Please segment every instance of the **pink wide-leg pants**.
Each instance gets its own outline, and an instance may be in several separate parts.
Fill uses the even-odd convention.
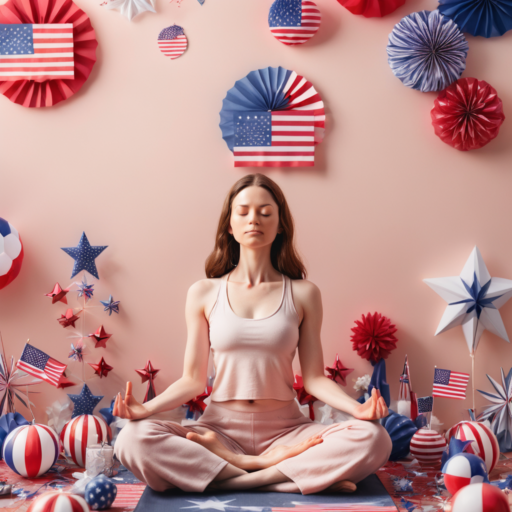
[[[318,492],[341,480],[348,480],[356,483],[373,473],[386,463],[391,452],[392,442],[386,430],[376,421],[351,420],[329,425],[314,422],[302,414],[298,402],[294,401],[282,408],[267,412],[241,412],[233,411],[211,402],[197,422],[185,426],[173,421],[149,419],[128,422],[118,435],[114,449],[117,458],[141,480],[157,491],[177,487],[185,491],[202,492],[207,486],[228,463],[199,444],[184,437],[189,432],[205,433],[208,429],[217,432],[223,444],[233,452],[259,456],[278,445],[294,445],[317,433],[322,432],[323,442],[294,457],[282,461],[275,465],[278,470],[295,482],[304,495]]]

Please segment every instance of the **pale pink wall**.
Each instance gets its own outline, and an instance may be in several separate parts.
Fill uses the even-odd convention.
[[[90,16],[99,41],[98,61],[84,89],[72,99],[51,109],[25,109],[0,96],[1,183],[0,214],[18,228],[25,242],[26,258],[19,279],[0,292],[0,327],[9,353],[19,357],[26,338],[66,363],[70,340],[55,320],[66,307],[54,305],[44,296],[56,282],[68,284],[73,262],[59,247],[76,245],[83,229],[93,245],[110,245],[98,259],[100,298],[121,300],[121,315],[109,317],[98,308],[85,329],[92,332],[102,320],[108,332],[115,333],[105,349],[89,349],[89,361],[97,362],[102,355],[115,369],[107,379],[89,379],[92,392],[106,394],[102,407],[130,378],[140,399],[145,388],[133,370],[144,366],[147,357],[161,370],[156,382],[158,392],[181,376],[186,336],[184,309],[187,287],[204,276],[204,262],[212,247],[218,217],[226,191],[246,170],[235,170],[218,126],[220,106],[227,90],[253,69],[280,65],[304,75],[317,87],[327,106],[327,136],[317,151],[317,167],[307,170],[264,170],[283,187],[296,221],[299,249],[309,270],[309,279],[321,288],[324,307],[323,342],[325,363],[331,365],[337,351],[346,365],[357,368],[350,378],[371,372],[371,366],[352,351],[349,339],[354,320],[366,312],[381,311],[397,324],[400,343],[388,361],[388,378],[395,399],[404,355],[409,354],[414,388],[420,396],[430,394],[434,365],[470,372],[470,360],[461,328],[433,337],[446,304],[421,279],[459,274],[474,245],[478,244],[492,276],[512,278],[511,200],[512,70],[509,64],[512,34],[490,40],[468,37],[470,49],[465,75],[485,79],[499,91],[507,117],[498,138],[482,150],[462,154],[437,139],[429,120],[435,94],[424,94],[407,88],[390,72],[386,52],[387,37],[396,22],[409,12],[437,7],[436,1],[411,1],[382,20],[353,16],[334,0],[318,0],[324,19],[318,35],[304,47],[288,48],[276,41],[267,30],[268,0],[207,0],[202,9],[196,0],[184,0],[181,7],[157,0],[157,14],[145,13],[131,23],[115,11],[107,11],[98,1],[76,1]],[[500,364],[507,372],[512,362],[512,346],[486,331],[477,353],[477,388],[490,389],[485,372],[498,379]],[[160,29],[175,22],[184,27],[190,43],[187,54],[172,63],[157,51],[156,39]],[[447,425],[459,420],[470,403],[438,399],[435,412]],[[66,393],[43,383],[34,397],[37,420],[46,421],[45,406]],[[500,310],[506,326],[512,336],[512,301]],[[70,363],[71,371],[79,374],[79,364]]]

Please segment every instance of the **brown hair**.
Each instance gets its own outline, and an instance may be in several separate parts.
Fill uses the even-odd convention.
[[[240,256],[240,245],[228,231],[232,209],[232,201],[240,191],[249,186],[258,186],[266,189],[272,196],[279,208],[279,219],[282,230],[276,237],[271,248],[271,262],[275,269],[293,279],[306,279],[307,273],[305,267],[296,250],[294,243],[294,222],[283,192],[275,182],[261,173],[244,176],[233,185],[225,198],[218,225],[214,249],[208,257],[205,263],[205,272],[207,278],[221,277],[230,271],[238,264]]]

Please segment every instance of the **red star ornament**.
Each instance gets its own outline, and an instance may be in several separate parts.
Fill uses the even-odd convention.
[[[329,372],[328,378],[342,385],[342,386],[346,386],[346,376],[355,370],[346,368],[342,363],[339,358],[338,353],[336,353],[336,359],[332,368],[327,366],[326,365],[325,370]]]
[[[52,299],[52,304],[54,304],[59,301],[68,304],[66,295],[69,291],[69,289],[62,289],[59,283],[56,283],[52,292],[45,294],[45,296],[53,298]]]
[[[157,374],[161,370],[157,369],[154,369],[150,360],[147,360],[146,366],[142,369],[138,369],[134,370],[142,377],[142,383],[148,381],[146,392],[143,402],[144,403],[152,399],[156,396],[156,390],[154,384],[154,380]]]
[[[297,398],[300,404],[309,406],[310,419],[314,421],[315,417],[313,407],[313,403],[318,400],[317,398],[312,395],[308,394],[303,385],[303,381],[301,376],[295,375],[294,383],[293,388],[297,393]]]
[[[188,409],[186,417],[189,419],[192,419],[195,413],[202,415],[207,406],[204,403],[205,398],[209,397],[209,392],[204,392],[193,399],[189,401],[184,405],[188,406]]]
[[[79,319],[79,315],[81,311],[78,312],[78,315],[73,314],[73,308],[72,310],[71,308],[66,311],[65,315],[61,315],[61,317],[57,319],[60,324],[65,328],[69,326],[75,327],[75,322]]]
[[[109,372],[114,368],[105,362],[104,358],[102,357],[100,361],[96,364],[91,363],[87,363],[95,370],[95,374],[99,375],[101,379],[103,376],[107,377]]]
[[[76,383],[72,381],[65,376],[65,371],[62,376],[60,378],[58,383],[57,388],[64,388],[76,385]]]
[[[113,334],[108,334],[104,329],[103,325],[101,325],[97,330],[95,333],[89,335],[88,337],[93,337],[96,343],[95,348],[99,348],[101,347],[106,348],[106,344],[109,339],[112,335]]]

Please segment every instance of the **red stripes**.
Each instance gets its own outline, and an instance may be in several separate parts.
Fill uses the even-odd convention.
[[[66,33],[73,34],[73,28],[34,28],[33,31],[34,34],[43,34],[62,33]]]
[[[82,428],[81,447],[81,451],[82,461],[83,465],[85,465],[86,457],[86,450],[88,442],[88,431],[89,415],[83,415],[82,417],[81,415],[82,421]]]
[[[28,478],[36,477],[41,467],[42,457],[42,449],[38,431],[36,427],[31,425],[26,428],[28,429],[25,450],[25,466]]]
[[[277,162],[271,161],[235,161],[235,167],[310,167],[314,167],[314,162],[308,161],[294,161],[290,162],[284,161]]]

